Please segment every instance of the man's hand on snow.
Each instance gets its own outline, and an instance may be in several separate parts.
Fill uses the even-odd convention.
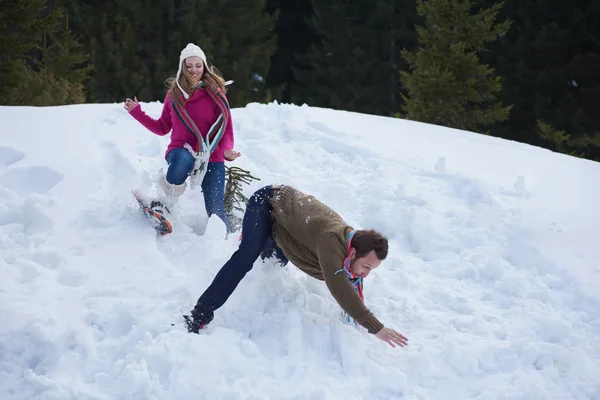
[[[386,342],[391,345],[389,346],[396,347],[398,344],[401,348],[407,345],[408,339],[404,336],[392,329],[384,327],[378,333],[374,335],[381,340]]]

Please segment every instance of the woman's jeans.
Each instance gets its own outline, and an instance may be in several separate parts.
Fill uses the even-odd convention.
[[[201,186],[204,197],[206,210],[209,217],[215,213],[225,224],[228,232],[232,231],[226,214],[224,203],[225,181],[225,167],[224,162],[209,162],[207,166],[207,170]],[[186,148],[174,148],[166,155],[166,162],[169,164],[166,176],[166,181],[171,184],[180,185],[184,183],[193,169],[195,161],[191,153]]]

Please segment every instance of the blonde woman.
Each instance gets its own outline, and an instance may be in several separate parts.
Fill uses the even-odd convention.
[[[225,214],[224,201],[225,161],[232,161],[241,155],[234,150],[234,135],[230,111],[225,94],[225,81],[208,66],[205,54],[197,45],[190,43],[181,51],[177,76],[166,80],[170,87],[166,95],[161,116],[157,119],[148,116],[141,108],[136,97],[125,99],[125,110],[151,132],[161,136],[171,133],[171,141],[164,155],[169,167],[160,184],[164,195],[152,202],[152,209],[162,214],[169,213],[171,208],[185,191],[187,178],[198,174],[203,177],[201,185],[208,215],[216,214],[223,221],[230,233],[230,224]]]

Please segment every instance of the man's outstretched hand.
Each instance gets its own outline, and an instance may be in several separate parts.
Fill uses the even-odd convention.
[[[396,345],[403,347],[407,345],[408,339],[404,336],[392,329],[384,327],[378,332],[375,336],[381,340],[386,342],[392,346],[392,347],[396,347]]]

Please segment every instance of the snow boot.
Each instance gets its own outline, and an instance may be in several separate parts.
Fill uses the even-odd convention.
[[[188,315],[184,315],[185,322],[187,329],[189,333],[194,333],[198,334],[200,330],[204,329],[206,326],[206,324],[201,323],[190,316]]]
[[[185,191],[186,187],[186,182],[180,185],[170,184],[172,183],[167,182],[164,175],[160,180],[159,185],[162,190],[162,194],[160,194],[156,200],[152,201],[151,206],[152,210],[160,213],[165,216],[171,213],[179,198]]]

